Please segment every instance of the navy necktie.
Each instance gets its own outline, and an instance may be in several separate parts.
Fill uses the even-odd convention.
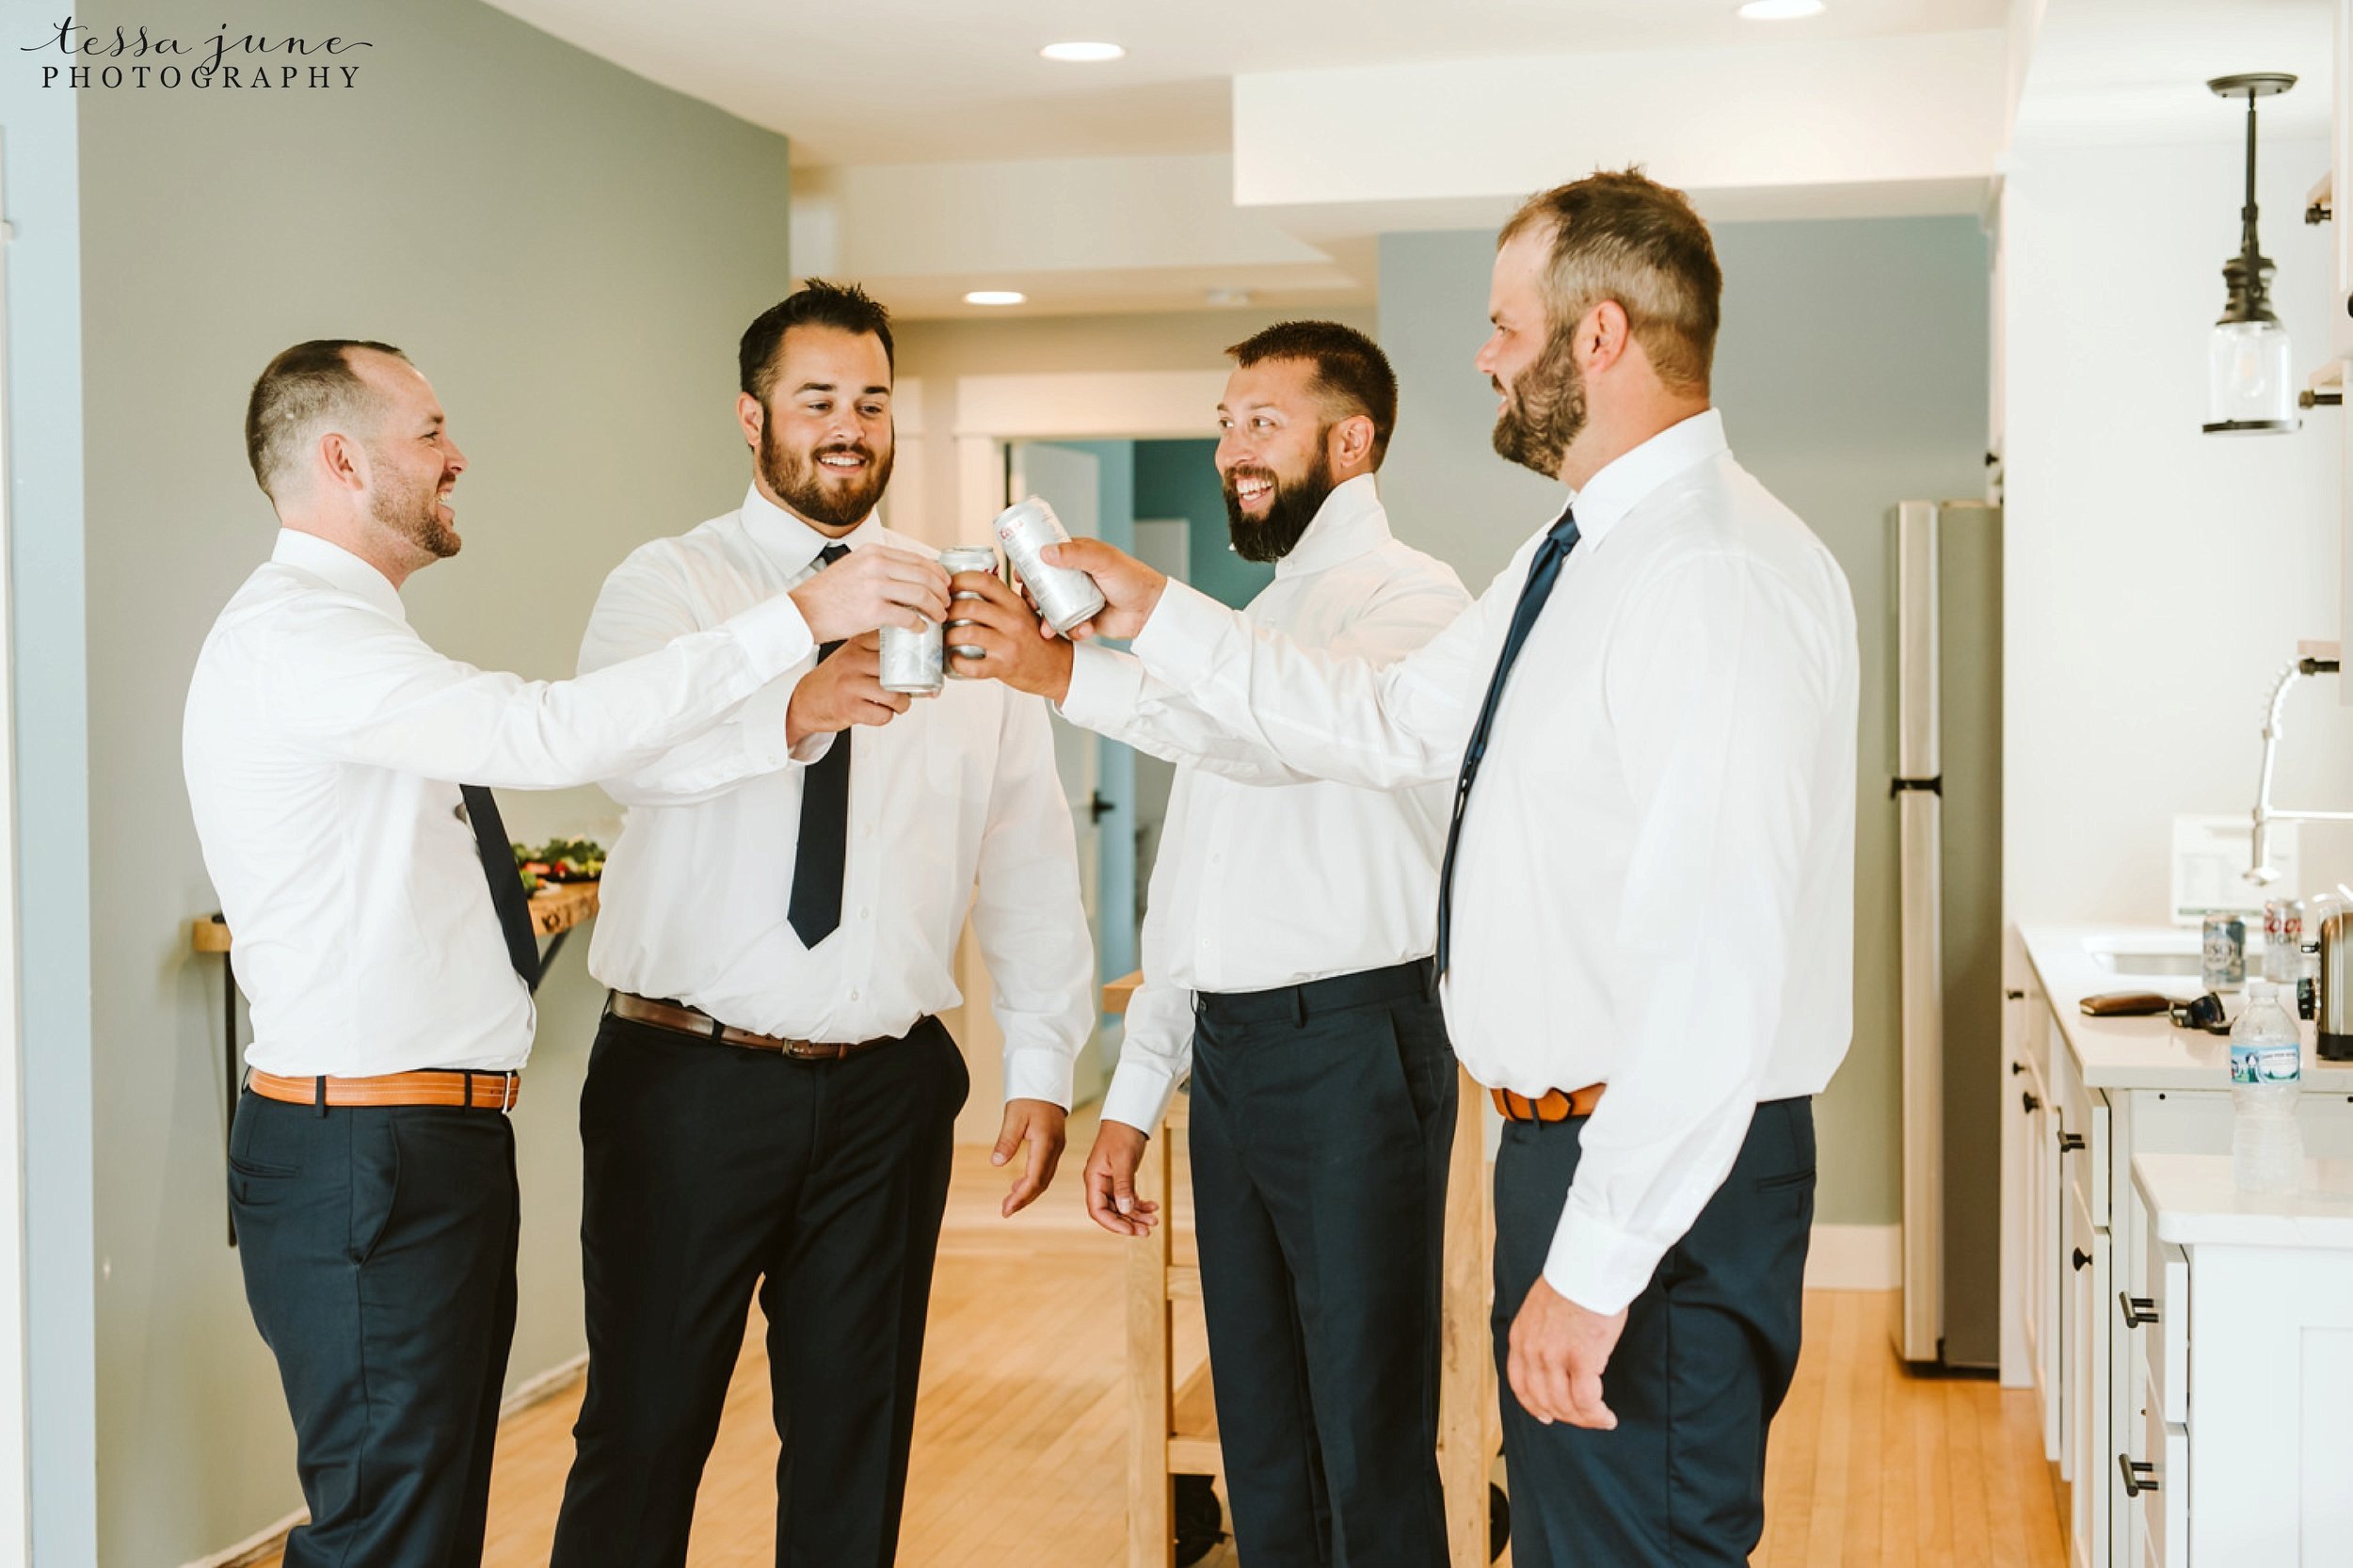
[[[805,948],[813,948],[839,927],[845,861],[852,738],[847,730],[838,734],[824,758],[803,769],[803,789],[796,853],[787,918]],[[833,544],[819,552],[820,570],[850,552],[846,545]],[[832,655],[841,645],[835,641],[820,648],[820,660]]]
[[[1469,795],[1489,741],[1494,719],[1510,673],[1534,624],[1544,609],[1561,567],[1580,537],[1572,509],[1565,511],[1535,552],[1495,669],[1464,755],[1442,866],[1435,967],[1441,977],[1449,970],[1452,877]]]
[[[494,797],[487,788],[476,785],[460,785],[466,818],[475,836],[478,852],[513,968],[534,992],[539,983],[541,968],[536,927],[528,908],[528,901]]]

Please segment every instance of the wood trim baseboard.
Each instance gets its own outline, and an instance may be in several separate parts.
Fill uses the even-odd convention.
[[[1890,1290],[1900,1288],[1902,1279],[1901,1224],[1817,1224],[1812,1227],[1804,1281],[1806,1289]]]

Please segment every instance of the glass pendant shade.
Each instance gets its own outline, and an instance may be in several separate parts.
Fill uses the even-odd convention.
[[[2291,339],[2282,326],[2276,320],[2223,321],[2212,328],[2209,347],[2209,433],[2272,433],[2297,427],[2297,392],[2292,380]]]

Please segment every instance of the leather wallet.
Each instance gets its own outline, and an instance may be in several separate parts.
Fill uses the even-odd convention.
[[[2155,1015],[2167,1012],[2171,1005],[2169,999],[2158,993],[2144,991],[2127,991],[2098,994],[2083,998],[2079,1005],[2083,1014],[2095,1016],[2124,1016]]]

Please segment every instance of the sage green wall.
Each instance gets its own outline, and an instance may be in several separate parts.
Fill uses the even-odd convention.
[[[632,546],[734,505],[748,473],[732,421],[734,344],[751,315],[787,292],[788,143],[598,60],[472,0],[354,0],[327,15],[296,0],[244,0],[232,31],[368,39],[351,91],[87,92],[80,101],[88,569],[88,611],[96,1154],[99,1560],[106,1568],[177,1564],[230,1544],[299,1506],[288,1422],[224,1232],[220,965],[188,955],[186,920],[215,907],[180,786],[179,732],[185,684],[200,639],[223,600],[271,547],[275,524],[243,463],[240,424],[247,388],[272,352],[309,336],[375,337],[403,345],[434,381],[472,467],[455,492],[465,553],[423,574],[407,594],[416,627],[439,648],[482,665],[566,677],[601,577]],[[580,1352],[576,1097],[599,1001],[582,965],[584,932],[543,988],[538,1045],[517,1119],[524,1208],[517,1381]],[[519,837],[610,828],[616,808],[588,791],[507,798],[506,821]],[[156,21],[111,5],[89,24]]]
[[[1846,1064],[1818,1105],[1821,1178],[1817,1218],[1827,1224],[1892,1224],[1900,1219],[1895,815],[1885,790],[1893,760],[1892,615],[1887,510],[1903,498],[1974,498],[1983,494],[1989,374],[1989,247],[1974,219],[1930,218],[1719,224],[1714,233],[1727,281],[1713,391],[1737,457],[1815,528],[1845,566],[1856,598],[1862,647],[1855,1039]],[[1381,481],[1398,535],[1452,563],[1474,591],[1481,590],[1517,545],[1559,509],[1562,490],[1492,456],[1493,392],[1470,363],[1483,337],[1493,235],[1484,232],[1385,235],[1380,248],[1381,338],[1401,376],[1400,424]],[[1946,638],[2001,632],[1945,620]]]

